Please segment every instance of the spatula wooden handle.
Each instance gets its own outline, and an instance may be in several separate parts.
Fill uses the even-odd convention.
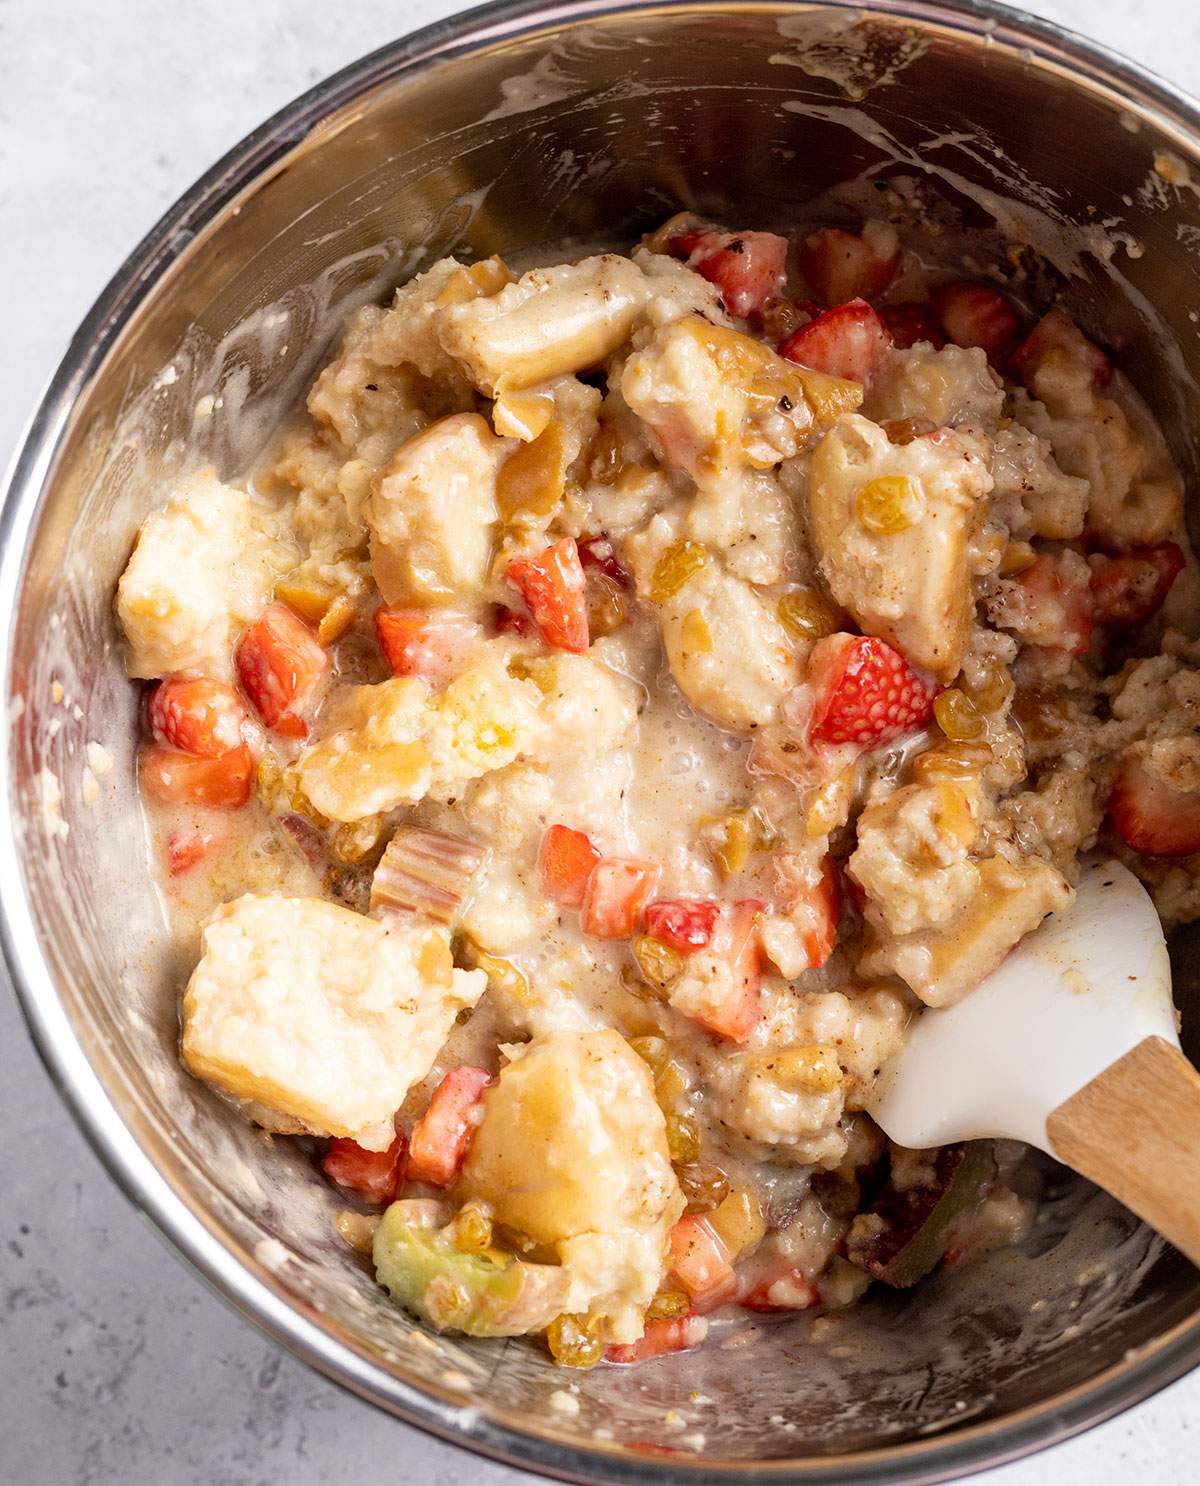
[[[1062,1161],[1110,1193],[1200,1266],[1200,1074],[1176,1047],[1159,1037],[1148,1037],[1051,1112],[1045,1125],[1053,1150]]]

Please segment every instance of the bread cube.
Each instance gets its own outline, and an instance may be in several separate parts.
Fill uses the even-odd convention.
[[[183,1001],[183,1058],[190,1071],[238,1099],[252,1100],[318,1134],[353,1138],[369,1150],[385,1150],[394,1138],[393,1117],[411,1087],[429,1073],[461,1009],[475,1006],[487,984],[483,972],[454,969],[445,930],[390,926],[320,899],[246,895],[215,910],[203,930],[203,955],[188,984]]]
[[[150,678],[179,673],[201,674],[226,681],[233,675],[233,649],[241,629],[253,622],[270,600],[276,578],[294,564],[297,556],[278,519],[243,491],[221,483],[210,468],[180,481],[166,507],[147,516],[117,590],[117,612],[129,643],[127,667],[131,677]]]
[[[299,787],[316,810],[331,820],[350,822],[419,801],[426,795],[433,777],[433,760],[427,740],[429,685],[416,677],[396,677],[377,685],[355,686],[334,693],[321,718],[321,738],[302,754],[297,765]]]
[[[809,486],[810,529],[821,568],[836,601],[851,613],[865,633],[880,637],[898,649],[909,662],[948,683],[960,669],[974,612],[968,547],[982,515],[983,498],[991,488],[987,443],[974,435],[944,430],[901,446],[892,444],[883,430],[860,415],[843,418],[819,443],[812,456]],[[880,522],[868,501],[881,480],[905,483],[894,523]]]

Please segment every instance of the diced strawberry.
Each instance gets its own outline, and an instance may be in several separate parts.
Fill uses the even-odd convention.
[[[1015,576],[1012,581],[1021,597],[1024,623],[1013,626],[1027,644],[1038,645],[1076,655],[1086,652],[1091,646],[1094,608],[1088,569],[1070,554],[1041,553],[1030,566]]]
[[[760,314],[767,300],[780,293],[785,279],[788,242],[786,238],[760,230],[735,234],[710,228],[685,232],[671,238],[668,244],[673,254],[685,258],[690,268],[718,287],[728,312],[742,319]]]
[[[1090,585],[1096,623],[1120,630],[1135,630],[1145,623],[1161,608],[1173,583],[1185,566],[1184,554],[1175,543],[1168,542],[1152,547],[1135,548],[1116,558],[1101,558],[1092,569]]]
[[[827,308],[855,299],[871,300],[882,294],[894,278],[900,262],[901,250],[895,230],[885,223],[871,222],[860,235],[840,228],[825,228],[809,234],[800,246],[798,256],[801,269],[816,299]]]
[[[204,677],[173,677],[162,681],[155,689],[148,703],[148,721],[156,739],[186,753],[200,757],[215,758],[236,748],[242,741],[241,729],[246,716],[242,700],[231,687]]]
[[[368,1151],[349,1138],[334,1138],[322,1162],[323,1172],[336,1184],[357,1192],[367,1201],[378,1204],[387,1204],[394,1200],[403,1178],[406,1143],[404,1135],[398,1133],[392,1145],[384,1152]]]
[[[647,906],[645,914],[645,929],[648,934],[683,952],[689,952],[704,948],[710,942],[721,911],[720,903],[710,899],[666,899],[654,901]]]
[[[931,715],[936,686],[913,670],[899,653],[878,638],[839,633],[821,639],[810,654],[806,683],[812,694],[812,717],[809,736],[815,742],[833,744],[853,743],[866,750],[926,726]]]
[[[236,663],[240,684],[267,727],[277,728],[284,718],[292,719],[329,668],[329,657],[311,629],[283,604],[273,603],[266,608],[255,623],[244,633],[237,647]],[[299,730],[292,724],[289,735],[295,736]]]
[[[494,616],[494,624],[497,633],[512,633],[524,638],[533,638],[537,636],[537,628],[529,615],[519,610],[502,605],[496,605]]]
[[[788,918],[799,926],[809,968],[819,968],[827,962],[835,948],[842,907],[842,883],[841,874],[832,856],[827,853],[819,864],[801,854],[786,852],[776,856],[776,869]]]
[[[759,899],[738,900],[723,912],[710,948],[711,952],[731,965],[734,973],[728,996],[718,1005],[710,1006],[695,1018],[712,1033],[736,1044],[743,1044],[749,1037],[761,1018],[761,997],[762,958],[759,925],[766,905]]]
[[[435,685],[444,683],[458,667],[480,632],[479,626],[466,616],[427,610],[400,610],[383,608],[375,614],[375,625],[381,647],[394,676],[418,676]]]
[[[726,1298],[734,1286],[734,1272],[726,1247],[711,1226],[701,1215],[689,1214],[678,1219],[669,1236],[669,1266],[695,1305],[702,1306]]]
[[[632,1364],[669,1354],[685,1351],[700,1344],[708,1333],[708,1322],[706,1317],[693,1313],[677,1319],[653,1321],[647,1324],[642,1338],[636,1343],[610,1345],[605,1352],[605,1360],[618,1364]]]
[[[589,641],[584,574],[574,539],[568,536],[534,557],[514,559],[508,566],[507,576],[519,590],[542,640],[548,645],[578,653],[587,652]]]
[[[425,1113],[417,1122],[410,1135],[406,1173],[407,1179],[444,1187],[453,1181],[465,1159],[475,1128],[472,1116],[492,1078],[484,1068],[462,1066],[446,1074],[438,1086]]]
[[[1062,310],[1055,308],[1045,314],[1026,339],[1011,356],[1010,364],[1021,380],[1027,384],[1047,356],[1056,351],[1064,352],[1071,360],[1090,369],[1094,384],[1098,387],[1106,386],[1112,378],[1112,364],[1107,355],[1081,332],[1075,324]]]
[[[976,283],[960,281],[943,285],[934,292],[934,304],[947,338],[956,345],[967,348],[982,347],[993,365],[1004,365],[1020,333],[1020,323],[1016,309],[1006,297],[994,288]]]
[[[602,856],[585,833],[556,823],[545,832],[539,855],[539,876],[542,888],[547,895],[563,905],[576,908],[582,907],[587,886],[593,870]]]
[[[809,1309],[820,1303],[820,1294],[813,1282],[799,1268],[783,1267],[780,1271],[761,1279],[739,1300],[745,1309],[764,1314],[772,1314]]]
[[[218,841],[215,834],[206,830],[180,830],[172,833],[166,844],[168,871],[171,877],[181,876],[203,859]]]
[[[243,744],[217,758],[203,758],[156,745],[144,747],[140,755],[140,780],[145,793],[157,803],[167,805],[189,804],[230,809],[244,805],[250,797],[253,772],[253,760],[248,747]]]
[[[582,566],[586,569],[591,568],[598,571],[622,588],[628,590],[632,585],[632,577],[619,560],[611,541],[605,536],[581,539],[578,543],[578,552]]]
[[[1144,855],[1178,857],[1200,852],[1200,792],[1177,790],[1165,780],[1150,771],[1136,755],[1130,753],[1122,762],[1109,799],[1108,811],[1113,827],[1127,845]]]
[[[941,349],[946,343],[931,306],[913,302],[904,302],[882,306],[879,313],[897,348],[907,350],[919,342],[930,342],[936,349]]]
[[[890,335],[879,316],[865,300],[855,299],[827,311],[791,334],[779,347],[779,354],[799,365],[834,376],[867,384],[876,372],[884,353],[892,344]]]
[[[636,932],[641,922],[644,909],[653,892],[659,878],[659,868],[651,862],[632,858],[604,857],[595,866],[588,881],[582,906],[582,926],[585,933],[600,938],[625,938]]]

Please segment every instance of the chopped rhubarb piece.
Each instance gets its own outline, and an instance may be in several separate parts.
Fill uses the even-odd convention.
[[[408,1179],[442,1187],[450,1185],[464,1162],[475,1129],[474,1112],[492,1078],[484,1068],[462,1066],[446,1074],[437,1088],[425,1113],[414,1127],[410,1135],[406,1174]]]
[[[565,906],[582,908],[589,878],[602,856],[585,833],[556,823],[548,829],[543,839],[538,863],[541,886],[547,895]]]
[[[645,914],[645,929],[648,934],[682,952],[690,952],[706,947],[712,938],[721,910],[720,903],[710,899],[660,899],[648,904]]]
[[[1186,564],[1183,553],[1175,543],[1167,542],[1157,546],[1135,548],[1113,559],[1101,558],[1092,568],[1090,587],[1096,624],[1123,631],[1135,630],[1152,618],[1162,606],[1175,580]]]
[[[605,1360],[619,1364],[630,1364],[673,1353],[685,1351],[700,1344],[708,1333],[708,1322],[706,1317],[693,1313],[680,1318],[654,1321],[647,1324],[642,1339],[632,1344],[610,1345],[605,1352]]]
[[[236,662],[239,679],[243,689],[265,724],[276,729],[285,718],[290,722],[329,668],[329,657],[311,630],[284,604],[275,603],[268,606],[243,636],[237,647]],[[298,734],[293,722],[291,736]]]
[[[601,858],[594,868],[588,881],[582,907],[582,927],[587,934],[602,938],[623,938],[634,934],[640,925],[644,909],[654,890],[659,876],[659,869],[654,863],[630,858]]]
[[[715,1035],[737,1044],[743,1044],[749,1037],[761,1018],[760,999],[762,960],[759,925],[766,906],[760,899],[738,900],[723,911],[708,952],[731,966],[733,972],[723,999],[709,1002],[686,1012]]]
[[[879,316],[865,300],[856,299],[827,311],[789,336],[779,347],[779,355],[802,366],[837,377],[868,384],[877,371],[884,353],[892,344],[890,335]]]
[[[1047,357],[1054,352],[1065,353],[1071,360],[1088,368],[1097,387],[1104,387],[1111,381],[1113,368],[1108,356],[1081,332],[1071,319],[1056,307],[1043,316],[1026,339],[1011,356],[1010,363],[1017,375],[1027,384]]]
[[[1112,826],[1125,843],[1140,853],[1153,856],[1178,857],[1200,852],[1200,792],[1179,790],[1149,768],[1135,753],[1124,756],[1107,805]]]
[[[460,910],[487,855],[485,848],[461,836],[401,825],[395,832],[375,870],[371,883],[370,908],[373,915],[381,910],[408,911],[442,924],[451,924]]]
[[[669,1266],[695,1305],[703,1306],[730,1295],[734,1284],[734,1271],[724,1244],[703,1216],[688,1214],[678,1220],[669,1236]]]
[[[508,566],[508,578],[518,588],[541,638],[547,645],[578,653],[587,652],[589,640],[584,573],[574,539],[567,537],[533,557],[514,559]]]
[[[140,755],[140,777],[142,786],[148,796],[159,804],[169,805],[188,804],[229,809],[241,807],[250,799],[253,772],[253,760],[248,747],[243,744],[217,758],[203,758],[156,745],[144,747]]]
[[[728,311],[737,317],[746,318],[760,314],[767,300],[781,292],[785,277],[788,243],[787,238],[761,231],[728,234],[714,227],[684,232],[669,239],[668,245],[673,254],[686,258],[689,267],[716,286]]]
[[[632,587],[632,576],[619,561],[612,543],[607,537],[600,536],[592,538],[581,539],[578,544],[578,553],[583,567],[595,569],[610,579],[620,587],[627,590]]]
[[[993,365],[1003,365],[1017,341],[1020,331],[1020,323],[1016,309],[1003,294],[991,287],[971,282],[962,281],[942,285],[934,293],[934,304],[947,338],[956,345],[967,348],[982,347]]]
[[[886,224],[872,221],[861,233],[853,233],[840,228],[824,228],[810,234],[802,241],[798,255],[800,267],[816,299],[825,307],[837,306],[854,299],[871,300],[882,294],[894,278],[900,262],[901,250],[895,230]]]
[[[810,737],[814,742],[834,744],[853,743],[866,750],[926,726],[930,718],[937,687],[918,674],[899,654],[879,638],[839,633],[820,640],[810,655],[806,685],[811,689],[813,703]]]
[[[842,877],[832,855],[826,854],[819,865],[799,853],[780,853],[776,859],[776,868],[788,918],[800,927],[802,943],[808,959],[808,968],[818,968],[826,964],[836,945],[842,906]]]
[[[931,306],[917,303],[905,302],[882,306],[879,313],[897,348],[907,350],[919,342],[928,342],[936,349],[941,349],[946,343]]]
[[[384,608],[376,612],[375,623],[380,645],[394,675],[419,677],[435,685],[443,684],[460,665],[481,631],[475,622],[464,616],[425,610],[401,610]]]
[[[394,1201],[403,1177],[406,1142],[403,1134],[397,1134],[393,1143],[385,1152],[368,1151],[349,1138],[334,1138],[322,1162],[323,1172],[338,1185],[356,1191],[368,1202],[384,1205]]]
[[[237,748],[242,741],[242,725],[247,715],[241,699],[231,687],[203,677],[172,677],[163,681],[155,688],[148,705],[149,724],[156,739],[181,751],[199,757],[216,758]]]
[[[815,1284],[798,1267],[784,1266],[777,1272],[759,1279],[747,1293],[741,1297],[740,1303],[745,1309],[764,1314],[773,1314],[810,1309],[820,1303],[820,1294]]]
[[[166,849],[169,876],[176,877],[183,875],[207,855],[216,844],[218,839],[214,833],[206,830],[180,830],[172,833],[167,842]]]

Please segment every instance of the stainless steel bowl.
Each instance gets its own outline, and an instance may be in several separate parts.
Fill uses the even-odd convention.
[[[447,251],[519,253],[561,240],[630,235],[684,205],[756,226],[851,209],[883,176],[908,192],[915,235],[1021,267],[1033,298],[1063,291],[1084,319],[1101,324],[1164,421],[1191,484],[1197,476],[1199,244],[1200,116],[1194,103],[1097,47],[1001,7],[882,0],[869,15],[817,4],[537,2],[493,6],[430,28],[358,63],[285,109],[205,175],[134,252],[82,326],[31,425],[4,505],[0,613],[6,634],[7,787],[0,805],[0,917],[12,974],[52,1078],[116,1178],[205,1278],[280,1340],[338,1381],[421,1427],[495,1457],[577,1480],[706,1481],[729,1475],[813,1483],[935,1481],[1054,1442],[1142,1398],[1200,1360],[1198,1274],[1107,1201],[1053,1172],[1032,1241],[905,1296],[880,1295],[827,1324],[767,1324],[688,1358],[564,1378],[523,1343],[469,1344],[429,1336],[390,1306],[331,1232],[334,1201],[295,1148],[242,1126],[177,1065],[176,991],[186,968],[172,957],[147,869],[134,791],[135,692],[124,680],[109,599],[138,524],[170,472],[201,457],[235,473],[322,357],[340,315]],[[103,743],[117,761],[95,804],[82,797],[87,742]],[[1198,959],[1182,948],[1181,982]]]

